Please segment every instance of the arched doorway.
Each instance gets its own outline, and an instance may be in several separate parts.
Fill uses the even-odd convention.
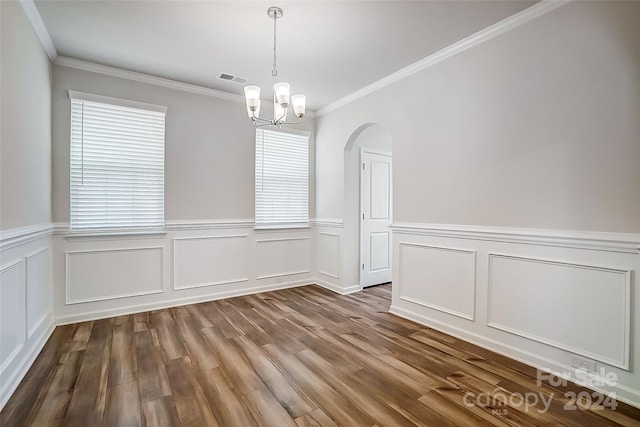
[[[382,125],[375,123],[366,123],[356,129],[347,141],[344,151],[344,203],[343,266],[344,282],[362,285],[376,284],[364,279],[371,279],[371,275],[363,274],[363,270],[370,269],[372,264],[367,264],[367,253],[362,248],[367,246],[363,240],[364,236],[362,232],[363,212],[366,219],[371,218],[363,211],[362,200],[363,202],[362,186],[363,174],[362,165],[369,153],[376,155],[392,156],[392,139],[389,133]],[[389,182],[389,217],[392,214],[391,186]],[[389,270],[391,267],[390,261],[391,255],[391,242],[389,237],[388,248]]]

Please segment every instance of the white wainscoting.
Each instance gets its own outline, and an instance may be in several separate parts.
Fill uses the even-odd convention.
[[[596,367],[593,377],[604,382],[602,374],[613,373],[617,376],[617,384],[593,388],[606,393],[614,393],[619,400],[640,407],[640,328],[636,328],[640,303],[640,294],[637,290],[640,265],[640,234],[601,233],[573,231],[517,229],[456,225],[402,223],[393,225],[394,239],[394,269],[391,312],[477,344],[542,369],[546,369],[565,377],[575,372],[575,359],[594,363]]]
[[[257,279],[265,279],[277,277],[309,273],[311,260],[311,239],[308,237],[293,237],[279,238],[257,239]]]
[[[476,277],[476,252],[472,250],[458,249],[457,248],[410,243],[400,243],[399,248],[399,276],[398,291],[400,299],[434,309],[469,320],[474,320]]]
[[[340,242],[340,234],[336,233],[319,231],[317,241],[317,256],[318,274],[336,279],[340,279],[340,263],[341,259]]]
[[[50,237],[53,229],[51,223],[0,231],[0,409],[4,406],[28,370],[54,329],[53,316]]]
[[[616,392],[619,399],[640,407],[640,331],[631,327],[640,306],[640,294],[637,290],[637,272],[640,268],[640,234],[589,233],[416,224],[394,225],[394,264],[392,312],[558,374],[570,371],[573,356],[595,361],[598,367],[618,375],[617,386],[600,388],[600,392]],[[338,221],[320,221],[311,229],[255,231],[247,220],[184,221],[167,228],[166,234],[152,235],[70,237],[64,225],[58,226],[51,243],[51,226],[33,227],[0,238],[2,358],[0,362],[0,404],[4,404],[39,352],[53,329],[53,312],[58,325],[302,285],[314,282],[340,293],[355,291],[360,287],[344,282],[343,266],[342,227]],[[545,308],[546,315],[554,319],[571,319],[566,328],[546,329],[539,310],[528,310],[528,305],[547,304],[547,300],[557,302],[558,310]],[[129,270],[138,271],[139,276],[133,284]],[[49,299],[53,288],[53,305]]]
[[[313,228],[254,230],[252,221],[244,219],[226,220],[168,221],[165,233],[122,235],[77,235],[69,233],[67,224],[58,224],[54,235],[53,272],[55,291],[55,316],[57,324],[66,324],[230,297],[314,283],[314,275],[310,272]]]
[[[248,256],[249,250],[248,234],[228,235],[188,237],[173,238],[174,270],[174,289],[176,290],[225,284],[249,281],[249,271]]]
[[[136,247],[66,251],[66,304],[76,304],[145,295],[164,292],[164,246],[155,246],[151,247]]]
[[[29,303],[27,305],[27,338],[30,338],[40,329],[44,322],[52,320],[52,289],[51,282],[52,278],[51,259],[51,248],[47,246],[38,249],[25,255],[26,281],[26,299]]]
[[[0,348],[0,359],[4,362],[1,368],[10,363],[18,353],[26,340],[26,288],[25,259],[19,259],[1,268],[0,273],[0,328],[2,339],[2,348]]]
[[[629,369],[629,352],[631,271],[604,267],[490,253],[489,258],[488,325],[495,328],[550,345],[596,360],[625,369]],[[572,306],[583,307],[583,310],[566,310]],[[607,313],[599,317],[597,313]]]
[[[354,242],[353,248],[345,244],[345,232],[343,219],[329,219],[316,219],[312,221],[315,229],[314,262],[313,274],[315,278],[315,283],[334,292],[344,295],[362,290],[357,275],[359,271],[360,259],[358,251],[359,243]],[[352,274],[355,269],[356,275]]]

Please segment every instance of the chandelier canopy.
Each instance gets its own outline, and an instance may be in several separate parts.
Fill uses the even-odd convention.
[[[291,122],[286,121],[290,100],[290,83],[277,81],[278,74],[277,70],[276,39],[276,21],[283,16],[283,9],[274,6],[267,9],[267,14],[274,21],[273,26],[274,41],[273,46],[273,66],[272,75],[274,79],[273,99],[274,105],[274,115],[272,120],[263,119],[259,117],[260,111],[260,86],[252,85],[245,86],[244,90],[246,99],[247,112],[252,124],[257,127],[260,126],[273,125],[279,128],[284,124],[300,124],[305,113],[306,96],[302,94],[298,94],[291,96],[291,102],[297,121]]]

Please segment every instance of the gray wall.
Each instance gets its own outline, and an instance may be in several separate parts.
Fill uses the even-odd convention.
[[[32,225],[49,223],[51,219],[51,82],[52,68],[50,62],[37,37],[18,2],[12,1],[1,1],[0,5],[1,11],[1,49],[0,72],[1,76],[0,89],[1,95],[0,118],[0,191],[2,198],[0,205],[0,229],[4,230]]]
[[[393,139],[394,171],[394,221],[619,232],[640,232],[640,45],[640,2],[572,2],[504,34],[452,57],[432,67],[327,114],[317,118],[316,208],[319,218],[343,217],[343,151],[350,134],[365,122],[376,122],[386,127]]]
[[[158,86],[55,65],[53,73],[53,217],[55,222],[69,222],[69,135],[70,105],[68,89],[89,93],[167,106],[165,158],[165,220],[254,219],[254,170],[255,132],[248,119],[245,104]],[[303,129],[313,133],[314,119],[305,117]],[[314,214],[313,195],[313,169],[310,176],[311,199],[310,216]],[[310,164],[314,163],[314,144],[312,136],[310,143]]]

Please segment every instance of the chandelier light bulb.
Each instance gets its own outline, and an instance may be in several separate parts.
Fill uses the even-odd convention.
[[[247,85],[244,89],[246,100],[247,107],[250,111],[254,108],[259,108],[260,102],[260,87],[253,85]]]
[[[288,106],[289,103],[290,87],[289,83],[283,82],[279,82],[274,84],[274,91],[277,103],[284,107]]]
[[[303,94],[296,94],[291,97],[291,100],[295,114],[298,118],[302,118],[303,117],[305,113],[306,101],[306,96]]]
[[[247,111],[249,118],[259,117],[260,111],[260,101],[258,100],[257,106],[254,107],[254,109],[253,111],[249,105],[247,105]]]

